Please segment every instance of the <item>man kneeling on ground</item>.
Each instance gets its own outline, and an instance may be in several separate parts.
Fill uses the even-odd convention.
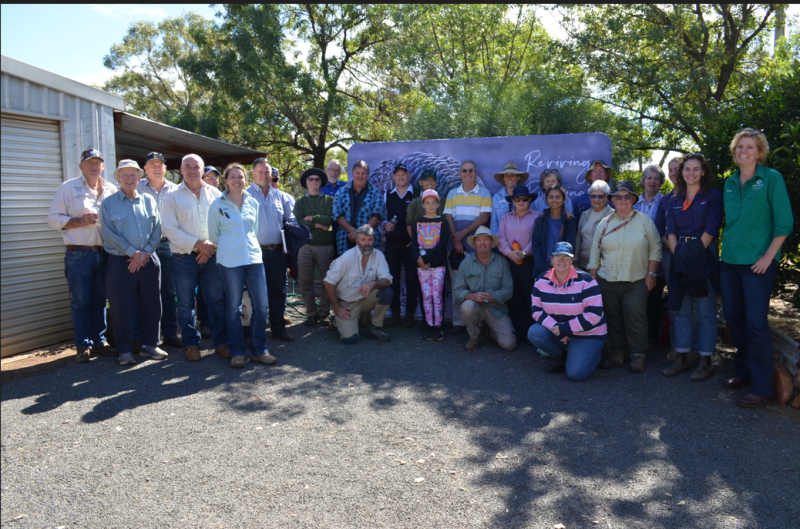
[[[362,313],[368,315],[374,308],[374,313],[368,329],[364,331],[364,336],[383,342],[389,341],[390,337],[381,330],[385,315],[393,298],[393,291],[390,287],[392,280],[385,257],[381,251],[374,249],[375,233],[371,226],[365,224],[356,230],[357,246],[348,250],[332,262],[323,283],[334,310],[335,324],[338,328],[342,344],[353,344],[358,341],[359,317]]]

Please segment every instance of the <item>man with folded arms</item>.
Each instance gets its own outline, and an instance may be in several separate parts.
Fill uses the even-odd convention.
[[[121,189],[106,199],[101,206],[102,228],[105,250],[109,253],[107,269],[106,286],[120,365],[132,365],[136,363],[132,355],[134,312],[139,311],[142,341],[138,355],[160,360],[167,358],[167,354],[158,348],[159,326],[162,311],[160,289],[160,263],[156,250],[161,240],[161,221],[156,201],[152,196],[137,192],[137,185],[143,172],[134,160],[121,160],[115,173]]]
[[[116,355],[117,351],[109,346],[105,341],[106,322],[105,318],[106,292],[105,282],[107,254],[103,247],[100,221],[100,210],[103,200],[117,191],[116,187],[105,181],[101,176],[104,169],[103,159],[99,150],[89,148],[81,154],[79,166],[82,176],[65,181],[57,190],[48,214],[48,223],[52,228],[61,231],[66,248],[65,263],[65,274],[71,296],[71,313],[75,345],[77,349],[76,363],[85,363],[89,361],[90,351],[106,355]]]
[[[287,334],[284,316],[286,306],[287,284],[286,273],[288,266],[288,254],[283,246],[281,232],[285,223],[297,224],[293,211],[294,202],[289,195],[272,186],[273,180],[276,185],[280,177],[273,175],[271,164],[264,158],[259,158],[254,161],[252,170],[253,184],[247,188],[247,192],[256,199],[259,205],[257,238],[262,251],[262,257],[266,276],[269,320],[273,338],[287,342],[294,342],[295,338]],[[266,325],[266,322],[253,322],[253,325]]]
[[[163,344],[181,349],[185,346],[177,335],[177,320],[173,266],[173,260],[168,241],[162,229],[162,237],[156,249],[161,271],[161,288],[160,293],[162,310],[161,327],[164,337]],[[142,194],[151,196],[155,200],[161,219],[164,199],[167,194],[179,186],[165,179],[166,169],[166,163],[162,153],[152,152],[147,155],[144,167],[146,177],[138,181],[137,191]],[[141,334],[138,323],[139,319],[137,314],[134,318],[134,343],[141,338]]]
[[[163,205],[162,218],[163,229],[168,239],[173,257],[173,271],[178,302],[178,322],[181,328],[187,361],[199,361],[201,357],[199,346],[200,334],[196,328],[195,311],[195,289],[202,285],[202,294],[208,308],[212,344],[220,358],[231,359],[227,344],[227,334],[222,280],[216,265],[216,246],[209,239],[208,222],[211,203],[221,195],[220,191],[202,180],[204,162],[197,154],[189,154],[183,158],[180,169],[184,180],[177,188],[166,195]]]

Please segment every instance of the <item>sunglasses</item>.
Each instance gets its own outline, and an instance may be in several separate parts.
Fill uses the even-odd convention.
[[[473,169],[461,169],[461,173],[466,173],[470,174],[475,172],[475,170]]]
[[[593,200],[602,200],[606,199],[607,195],[603,194],[604,195],[589,195],[590,199]]]
[[[307,182],[319,182],[322,180],[318,177],[309,177],[308,179],[307,177]]]
[[[512,198],[512,201],[516,203],[517,202],[530,202],[530,198],[526,197],[514,197],[516,198]]]
[[[271,178],[272,182],[278,182],[279,180],[279,178],[277,177],[273,177]]]
[[[626,201],[633,200],[634,195],[630,194],[626,194],[622,195],[617,194],[612,196],[612,199],[623,201]]]

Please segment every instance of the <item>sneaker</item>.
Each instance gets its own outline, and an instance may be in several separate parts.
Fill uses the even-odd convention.
[[[181,338],[177,337],[165,338],[162,341],[162,345],[164,345],[180,349],[185,348]]]
[[[200,328],[200,332],[202,340],[203,339],[209,339],[211,336],[211,332],[209,327],[205,324],[202,324]]]
[[[97,346],[92,346],[90,351],[104,356],[118,356],[118,350],[106,342],[103,342]]]
[[[249,363],[249,358],[246,357],[241,355],[237,355],[237,356],[232,357],[231,362],[231,364],[230,364],[232,368],[243,368],[248,361]]]
[[[228,348],[226,344],[221,345],[215,349],[215,354],[219,355],[221,358],[226,359],[230,359],[231,355]]]
[[[470,338],[466,344],[465,346],[465,350],[471,352],[477,350],[477,349],[480,344],[480,338]]]
[[[691,373],[690,379],[695,382],[706,381],[713,373],[713,361],[711,356],[702,356],[699,362],[698,366],[692,374]]]
[[[642,373],[645,369],[645,356],[638,354],[632,354],[629,369],[629,373]]]
[[[390,340],[390,336],[381,330],[381,328],[377,327],[370,323],[368,329],[364,332],[364,336],[381,342],[387,342]]]
[[[392,316],[385,321],[384,326],[388,328],[392,328],[396,326],[400,323],[401,319],[399,314],[395,312]]]
[[[90,348],[87,346],[82,346],[77,348],[77,354],[76,352],[75,362],[83,364],[84,363],[88,363],[90,359]]]
[[[133,357],[132,353],[121,353],[118,358],[119,364],[124,366],[129,365],[135,365],[136,363],[135,359]]]
[[[429,340],[432,341],[442,341],[443,339],[443,333],[441,327],[433,327],[430,332],[430,336]]]
[[[457,336],[462,334],[466,332],[466,327],[463,325],[454,325],[452,329],[451,333],[453,336]]]
[[[612,349],[613,364],[611,365],[614,367],[623,367],[626,357],[626,351],[619,349]]]
[[[421,339],[424,341],[429,341],[431,340],[433,328],[429,327],[428,326],[421,334]]]
[[[167,358],[168,354],[160,348],[142,345],[140,350],[138,354],[143,357],[147,357],[151,358],[155,360],[162,360]]]
[[[255,356],[257,355],[251,355],[250,360],[254,362],[259,363],[266,365],[273,365],[277,363],[278,359],[267,352],[266,354]]]
[[[201,357],[200,350],[198,346],[189,346],[185,351],[185,357],[187,361],[194,362],[200,361]]]
[[[687,371],[690,367],[688,360],[688,353],[676,353],[676,358],[673,364],[667,368],[662,372],[663,376],[668,377],[672,377],[676,376],[682,372]]]

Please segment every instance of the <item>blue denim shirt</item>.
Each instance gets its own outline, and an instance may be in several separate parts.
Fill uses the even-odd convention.
[[[212,242],[217,245],[216,259],[218,264],[229,268],[262,263],[262,254],[257,236],[259,221],[259,203],[250,195],[245,192],[241,211],[233,202],[228,199],[226,190],[223,195],[212,202],[209,212],[209,237]]]
[[[271,188],[265,197],[263,190],[254,182],[246,191],[257,201],[259,221],[257,232],[258,243],[263,246],[267,245],[282,244],[281,231],[285,223],[297,223],[293,213],[294,201],[289,195],[277,189]]]
[[[152,254],[160,242],[162,229],[160,216],[156,202],[151,196],[142,194],[137,191],[133,200],[120,190],[103,200],[101,207],[101,216],[103,243],[104,248],[110,255],[131,257],[137,251],[143,251]]]
[[[499,233],[500,222],[503,216],[513,210],[513,204],[505,198],[508,196],[506,188],[504,187],[492,196],[492,210],[490,222],[490,230],[493,236]]]

